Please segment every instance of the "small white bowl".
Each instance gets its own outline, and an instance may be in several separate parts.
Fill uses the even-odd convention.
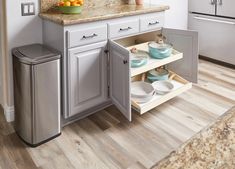
[[[155,90],[151,84],[146,82],[140,81],[136,81],[138,82],[132,82],[131,85],[131,97],[137,102],[146,102],[150,100],[151,100],[155,93]]]
[[[154,88],[156,92],[157,93],[162,95],[166,94],[170,92],[174,89],[174,85],[169,81],[156,81],[152,83],[152,85]]]

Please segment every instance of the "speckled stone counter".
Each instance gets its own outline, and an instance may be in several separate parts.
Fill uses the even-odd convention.
[[[152,167],[152,169],[235,169],[235,107],[227,112],[217,120],[214,124],[204,129],[188,141],[181,146],[177,151],[173,152],[167,157]]]
[[[124,5],[119,5],[105,6],[97,8],[87,8],[83,10],[81,14],[75,15],[67,15],[61,14],[55,11],[51,11],[45,12],[40,13],[39,16],[44,19],[63,25],[70,25],[83,23],[102,20],[109,19],[117,18],[126,16],[130,16],[135,15],[148,13],[157,12],[163,11],[169,9],[169,6],[159,5],[148,5],[150,4],[143,5],[137,6],[139,5],[128,5],[122,4]]]

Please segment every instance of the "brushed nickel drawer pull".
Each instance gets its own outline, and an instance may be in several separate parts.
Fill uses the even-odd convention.
[[[120,31],[127,31],[131,29],[132,29],[132,27],[129,27],[125,28],[120,28],[119,32]]]
[[[94,33],[93,35],[87,36],[84,35],[82,38],[83,39],[90,39],[95,37],[98,36],[98,35]]]
[[[156,22],[151,22],[150,21],[149,26],[153,26],[154,25],[159,24],[159,21],[154,21]]]

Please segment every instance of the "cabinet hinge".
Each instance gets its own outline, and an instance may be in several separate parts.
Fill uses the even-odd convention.
[[[109,52],[109,50],[104,50],[104,51],[107,55]]]
[[[110,97],[110,86],[108,84],[108,97]]]

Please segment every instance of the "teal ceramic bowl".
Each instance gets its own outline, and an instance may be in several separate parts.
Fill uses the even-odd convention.
[[[152,70],[148,72],[147,77],[147,79],[151,82],[159,81],[168,80],[169,76],[169,71],[165,69],[159,69],[156,71],[157,70]]]
[[[172,53],[172,45],[166,44],[159,44],[155,42],[150,42],[148,45],[149,49],[149,53],[152,58],[159,59],[163,59],[169,57]]]
[[[137,59],[135,60],[131,60],[131,67],[134,68],[140,67],[147,64],[147,59]]]
[[[58,10],[64,14],[80,14],[82,11],[82,7],[80,6],[61,6],[57,7]]]
[[[131,67],[134,68],[140,67],[146,65],[148,61],[148,58],[149,56],[147,52],[140,50],[139,49],[137,53],[131,53],[131,60],[130,58],[131,62]]]

